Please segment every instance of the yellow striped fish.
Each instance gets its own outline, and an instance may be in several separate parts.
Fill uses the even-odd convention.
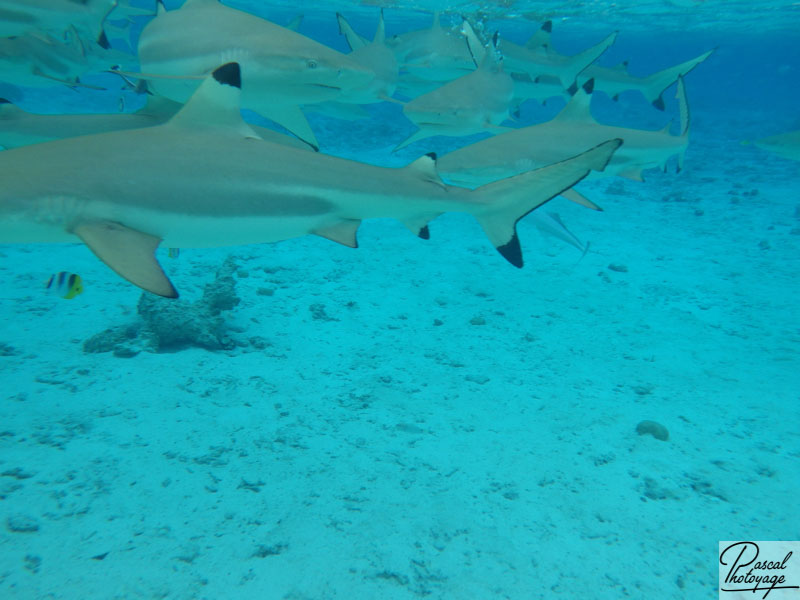
[[[79,275],[62,271],[51,276],[45,286],[47,291],[66,299],[73,299],[84,291],[83,282]]]

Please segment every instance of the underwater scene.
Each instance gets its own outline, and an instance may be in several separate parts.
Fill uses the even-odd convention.
[[[0,267],[5,285],[0,292],[0,599],[216,599],[221,600],[644,598],[691,599],[724,597],[717,577],[721,540],[800,540],[800,13],[799,3],[719,0],[438,2],[425,1],[0,0]]]

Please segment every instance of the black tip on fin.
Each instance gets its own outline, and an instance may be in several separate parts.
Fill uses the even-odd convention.
[[[498,252],[510,263],[517,268],[522,268],[524,263],[523,262],[522,252],[518,236],[515,230],[513,237],[506,244],[497,247]]]
[[[103,30],[97,40],[97,44],[104,49],[110,49],[111,46],[105,32]]]
[[[4,98],[0,98],[0,104],[11,104],[13,103],[9,100]]]
[[[217,68],[213,73],[213,76],[215,80],[222,84],[238,88],[241,88],[241,73],[239,64],[235,62],[231,62]]]
[[[435,163],[437,160],[437,155],[435,152],[431,152],[424,155],[426,156],[433,160]]]
[[[418,233],[418,237],[425,240],[429,240],[430,238],[430,233],[429,228],[426,224],[426,226],[422,227]]]
[[[661,111],[665,111],[665,104],[663,99],[661,95],[651,103],[657,109]]]
[[[569,96],[574,96],[578,89],[577,82],[573,82],[567,89],[567,93],[571,95]]]
[[[552,31],[552,20],[548,20],[542,25],[541,30],[551,34]]]
[[[591,78],[584,83],[582,87],[584,91],[588,94],[592,94],[593,92],[595,83],[594,78]]]

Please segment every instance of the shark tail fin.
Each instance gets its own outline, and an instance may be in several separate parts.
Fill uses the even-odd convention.
[[[615,42],[617,36],[617,32],[613,32],[599,43],[569,58],[570,68],[570,77],[568,81],[562,81],[562,84],[566,87],[574,81],[580,73],[593,63]]]
[[[614,139],[605,142],[581,154],[548,166],[479,187],[473,193],[482,196],[471,211],[481,225],[490,241],[503,256],[514,266],[523,267],[522,251],[516,230],[516,223],[526,215],[579,182],[593,170],[601,171],[606,167],[614,152],[622,145],[622,140]]]
[[[684,160],[686,149],[688,145],[688,139],[691,117],[685,90],[685,86],[682,75],[678,77],[676,97],[679,107],[681,137],[687,140],[678,156],[678,172],[682,172],[684,165]]]
[[[711,50],[704,53],[699,56],[674,66],[662,70],[645,77],[644,87],[642,90],[647,100],[653,104],[658,110],[665,110],[665,105],[662,95],[665,89],[679,78],[684,76],[709,57],[715,50]]]
[[[337,21],[339,28],[339,33],[345,37],[347,43],[351,50],[356,50],[365,47],[369,42],[356,33],[342,14],[337,12],[336,15]]]

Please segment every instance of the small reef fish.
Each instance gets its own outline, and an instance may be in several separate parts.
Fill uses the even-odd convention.
[[[51,276],[45,285],[46,290],[59,296],[65,299],[72,299],[84,292],[84,288],[82,278],[77,274],[61,271]]]

